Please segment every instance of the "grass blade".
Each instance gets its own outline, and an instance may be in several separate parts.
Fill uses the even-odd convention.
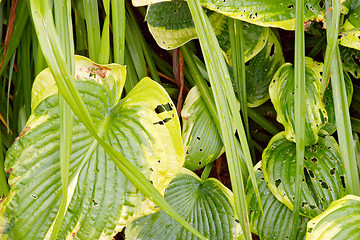
[[[62,95],[59,93],[60,122],[60,164],[62,188],[62,200],[54,223],[53,230],[50,237],[51,240],[55,240],[57,237],[67,210],[68,191],[69,179],[69,171],[71,152],[73,129],[73,114],[71,109]],[[72,75],[74,75],[74,47],[71,14],[71,2],[68,0],[59,0],[55,2],[55,18],[56,28],[60,35],[60,40],[62,48],[65,52],[66,63]]]
[[[4,158],[5,156],[3,151],[2,134],[0,130],[0,199],[1,199],[5,196],[6,196],[9,191],[9,186],[7,182],[6,175],[4,167]]]
[[[118,1],[111,1],[112,13],[113,36],[113,45],[114,62],[122,65],[124,64],[125,48],[125,4],[124,0],[120,0]]]
[[[295,192],[295,197],[293,217],[292,222],[293,220],[292,227],[293,226],[291,239],[296,239],[298,222],[299,220],[299,213],[301,201],[301,182],[303,178],[304,157],[305,145],[305,124],[306,106],[304,100],[306,96],[305,91],[305,46],[304,23],[304,0],[296,0],[296,14],[295,37],[295,58],[294,62],[295,86],[295,116],[296,160],[296,169]]]
[[[101,38],[100,42],[100,46],[98,54],[98,62],[102,64],[108,64],[110,59],[110,1],[108,0],[103,0],[103,4],[105,9],[105,12],[106,16],[103,25],[103,29]]]
[[[223,140],[227,157],[231,181],[235,199],[235,208],[246,239],[251,239],[251,234],[248,219],[248,213],[245,198],[244,187],[241,173],[240,158],[237,152],[235,143],[236,139],[233,133],[232,126],[232,118],[239,135],[242,150],[244,154],[250,177],[254,187],[257,198],[261,205],[260,198],[254,174],[252,163],[245,132],[239,112],[237,102],[225,61],[221,52],[219,44],[216,39],[216,36],[207,17],[198,0],[190,0],[188,2],[197,32],[207,68],[217,110],[219,118]]]
[[[333,92],[333,97],[335,109],[335,113],[337,130],[341,155],[345,170],[345,180],[348,194],[360,195],[360,186],[355,151],[353,143],[352,130],[346,92],[341,59],[340,54],[339,47],[336,43],[333,57],[331,56],[331,52],[326,52],[325,59],[332,57],[331,62],[331,81]],[[337,39],[338,33],[338,24],[332,25],[334,18],[338,23],[340,16],[340,5],[339,1],[333,0],[332,5],[333,12],[331,11],[326,15],[327,21],[331,23],[327,27],[327,33],[328,43],[332,38]],[[326,1],[326,8],[329,9],[331,5],[329,1]]]
[[[100,28],[99,18],[98,7],[98,1],[96,0],[83,0],[85,11],[85,16],[87,29],[88,41],[88,47],[89,57],[92,61],[96,61],[99,59],[97,59],[99,51],[98,50],[101,43]]]
[[[249,146],[253,159],[255,159],[255,153],[253,148],[249,129],[248,110],[247,104],[246,81],[245,65],[244,52],[244,45],[243,26],[241,21],[230,18],[228,18],[228,23],[230,39],[231,47],[232,55],[231,53],[232,58],[233,68],[233,76],[236,90],[237,94],[237,98],[240,102],[240,107],[244,122],[245,126],[246,134],[248,141]]]

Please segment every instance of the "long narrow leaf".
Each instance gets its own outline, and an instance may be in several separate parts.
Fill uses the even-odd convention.
[[[59,93],[60,121],[60,164],[62,188],[62,198],[61,203],[50,238],[51,240],[55,240],[61,228],[62,223],[66,213],[67,207],[69,176],[69,171],[71,152],[73,129],[73,124],[74,120],[72,111],[70,107],[66,102],[63,96]],[[71,16],[71,2],[68,0],[55,1],[55,20],[57,31],[60,32],[60,39],[62,47],[65,52],[67,66],[70,70],[71,74],[74,75],[74,47]]]
[[[240,139],[241,145],[249,170],[250,176],[257,194],[259,203],[261,204],[253,169],[252,163],[245,132],[239,112],[235,95],[225,61],[223,57],[213,29],[198,0],[190,0],[188,3],[197,31],[207,67],[220,123],[222,135],[228,162],[230,177],[235,198],[235,208],[238,216],[243,216],[239,218],[246,239],[251,239],[246,202],[240,164],[240,160],[235,145],[236,140],[233,133],[231,120],[233,117]]]
[[[296,15],[295,38],[295,99],[295,117],[296,161],[296,166],[295,199],[293,217],[293,224],[292,239],[296,239],[297,232],[296,227],[298,226],[300,205],[302,200],[301,199],[301,182],[303,178],[303,174],[305,143],[305,128],[306,102],[304,101],[305,97],[305,48],[304,23],[304,0],[296,0]]]
[[[345,170],[345,180],[348,191],[349,194],[360,195],[360,183],[357,166],[354,146],[353,143],[352,130],[349,111],[348,110],[348,104],[346,91],[339,48],[337,44],[335,46],[335,53],[331,61],[331,80],[333,95],[335,110],[335,114],[337,130],[341,155]],[[328,21],[332,23],[332,18],[339,19],[339,16],[335,16],[335,14],[340,14],[340,5],[339,1],[333,0],[332,3],[333,13],[329,12],[326,16]],[[338,32],[337,24],[334,25],[330,24],[327,27],[327,35],[328,41],[332,38],[337,38]],[[329,0],[325,2],[328,10],[330,7]],[[330,58],[331,56],[327,51],[325,58]]]

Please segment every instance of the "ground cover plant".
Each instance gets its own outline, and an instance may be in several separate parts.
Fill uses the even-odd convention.
[[[248,0],[239,1],[181,0],[72,0],[1,0],[0,17],[3,28],[0,32],[2,57],[0,68],[0,227],[1,239],[359,239],[360,187],[359,181],[360,145],[358,135],[360,131],[360,3],[356,0],[286,0],[282,1]]]

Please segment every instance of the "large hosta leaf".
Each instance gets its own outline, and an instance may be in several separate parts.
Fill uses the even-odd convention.
[[[310,58],[306,58],[305,72],[306,90],[306,112],[305,135],[305,144],[310,145],[315,144],[318,140],[318,134],[321,128],[326,122],[328,117],[322,101],[322,97],[320,91],[322,70],[324,64],[315,62]],[[295,99],[294,90],[294,69],[293,65],[289,63],[284,63],[275,74],[269,88],[270,97],[277,113],[277,120],[284,125],[287,139],[291,141],[295,141],[295,114],[294,103]]]
[[[149,6],[146,17],[148,24],[149,30],[155,39],[159,46],[165,49],[173,49],[179,47],[189,41],[198,37],[187,2],[183,0],[172,0],[174,1],[154,4]],[[268,34],[268,29],[244,22],[244,45],[245,61],[249,60],[253,57],[264,47]],[[216,34],[221,47],[229,59],[231,59],[230,43],[226,17],[224,15],[207,10],[207,14]]]
[[[271,192],[266,183],[262,172],[261,161],[254,168],[259,190],[264,215],[262,215],[251,181],[248,180],[246,198],[249,209],[249,219],[252,232],[258,235],[260,239],[271,240],[290,239],[292,232],[292,216],[293,212],[285,205],[278,200]],[[303,240],[306,232],[306,224],[309,219],[299,215],[300,220],[296,229],[298,229],[296,239]]]
[[[269,86],[271,81],[274,74],[281,65],[284,64],[284,59],[280,43],[273,32],[270,29],[269,36],[267,42],[265,46],[254,58],[250,60],[246,67],[246,78],[247,98],[247,102],[249,107],[258,107],[269,99]]]
[[[341,28],[339,43],[344,46],[351,48],[354,48],[360,50],[360,29],[359,31],[360,25],[360,17],[359,19],[360,11],[360,5],[357,5],[353,10],[352,8],[349,16]]]
[[[217,180],[212,178],[202,181],[191,171],[183,169],[170,183],[165,193],[165,198],[180,214],[206,237],[210,239],[237,239],[240,233],[240,224],[237,223],[238,220],[234,217],[232,192],[223,185]],[[155,213],[135,220],[126,227],[126,239],[133,240],[137,239],[150,240],[154,239],[159,240],[194,239],[190,232],[186,231],[182,226],[161,210]]]
[[[121,94],[125,79],[125,68],[118,65],[97,65],[82,57],[76,57],[76,84],[101,138],[120,151],[148,178],[161,193],[183,165],[184,157],[178,120],[170,98],[162,87],[148,78],[143,79],[124,99],[120,100]],[[10,192],[0,206],[0,225],[3,233],[2,237],[10,239],[41,239],[49,237],[62,197],[59,155],[59,110],[57,88],[49,70],[45,69],[35,80],[33,90],[32,114],[24,130],[8,152],[5,164],[9,176]],[[69,175],[68,207],[58,238],[63,240],[68,237],[80,239],[109,239],[133,218],[155,210],[152,202],[145,198],[124,176],[79,120],[75,117],[73,131],[72,150]]]
[[[316,216],[328,207],[332,201],[341,198],[344,194],[344,180],[342,164],[340,158],[339,146],[333,137],[329,136],[325,137],[320,137],[317,144],[305,148],[304,163],[304,174],[305,178],[302,182],[302,197],[303,201],[301,205],[300,212],[305,216],[312,218]],[[295,143],[288,141],[285,136],[285,132],[281,132],[273,137],[264,151],[262,157],[263,171],[264,177],[272,193],[289,208],[293,209],[295,194],[296,160],[296,147]]]
[[[324,126],[323,125],[322,130],[326,131],[329,135],[333,134],[336,130],[336,122],[334,105],[332,89],[332,85],[330,84],[329,84],[327,89],[326,89],[324,94],[323,101],[325,108],[328,114],[328,120]],[[353,92],[353,87],[351,79],[348,74],[344,71],[344,77],[346,89],[348,105],[350,106],[352,98]]]
[[[344,196],[345,197],[333,202],[326,210],[315,218],[308,222],[308,227],[306,236],[306,240],[326,240],[330,239],[335,240],[342,240],[346,239],[351,240],[355,240],[360,239],[360,197],[351,195]]]
[[[233,18],[263,26],[278,27],[288,30],[295,30],[295,0],[245,0],[241,1],[237,0],[200,0],[202,5],[207,8]],[[321,0],[307,0],[305,2],[306,6],[304,19],[305,21],[313,19],[322,20],[323,18],[323,8],[320,4]]]
[[[189,92],[185,101],[181,114],[183,122],[182,137],[186,153],[185,158],[185,167],[192,170],[196,170],[202,168],[209,163],[215,160],[221,152],[223,145],[220,135],[204,102],[201,97],[197,87],[193,87]]]
[[[242,20],[243,21],[263,26],[278,27],[288,30],[295,30],[295,0],[275,0],[271,1],[265,0],[245,0],[241,1],[235,0],[201,0],[200,3],[205,7],[209,9],[223,14],[230,17]],[[315,19],[319,21],[324,19],[324,8],[321,0],[307,0],[305,3],[305,21],[311,20]],[[143,6],[163,2],[168,2],[168,0],[132,0],[133,6]]]

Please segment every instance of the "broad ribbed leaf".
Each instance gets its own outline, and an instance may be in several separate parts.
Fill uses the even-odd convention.
[[[306,240],[326,240],[330,239],[335,240],[355,240],[360,239],[360,197],[352,195],[348,195],[336,201],[335,201],[322,213],[315,218],[308,222]]]
[[[360,77],[360,51],[358,50],[353,49],[345,47],[340,46],[341,60],[342,58],[343,65],[343,69],[351,74],[354,78],[359,79]]]
[[[214,11],[221,13],[233,18],[263,26],[276,27],[282,28],[288,30],[295,30],[295,0],[245,0],[241,1],[237,0],[200,0],[202,6]],[[324,13],[323,8],[320,4],[321,0],[308,0],[304,3],[306,4],[304,20],[307,21],[315,18],[320,21],[324,18],[323,13]]]
[[[339,38],[339,44],[350,48],[354,48],[358,50],[360,50],[360,29],[359,31],[360,25],[360,5],[355,6],[354,4],[355,9],[351,9],[351,11],[347,19],[340,29],[341,32]]]
[[[302,182],[302,191],[301,193],[303,201],[300,209],[300,213],[308,217],[312,218],[316,216],[328,207],[332,201],[341,198],[344,194],[344,177],[342,164],[340,158],[339,146],[333,137],[328,136],[326,137],[320,137],[317,144],[305,148],[304,161],[304,174],[305,178]],[[285,136],[285,132],[281,132],[273,137],[264,151],[262,156],[263,172],[265,180],[274,196],[288,207],[293,210],[294,199],[295,197],[296,148],[295,143],[288,141]]]
[[[320,92],[321,80],[321,76],[324,64],[315,62],[310,58],[306,58],[305,72],[306,90],[306,110],[305,137],[305,142],[306,146],[314,144],[318,141],[318,134],[321,128],[326,122],[328,117],[324,106],[322,102],[322,98]],[[294,92],[294,69],[293,65],[289,63],[282,65],[275,74],[269,88],[270,97],[277,113],[277,121],[284,125],[287,139],[295,142],[295,114],[294,103],[295,99]]]
[[[322,130],[326,131],[329,135],[333,134],[336,130],[336,124],[335,113],[333,97],[332,88],[331,84],[329,84],[324,94],[323,101],[326,110],[328,114],[328,120],[324,126],[323,125]],[[351,79],[348,74],[344,71],[344,77],[346,89],[347,96],[347,100],[350,107],[353,93],[353,87]]]
[[[179,47],[191,40],[198,38],[192,18],[187,2],[182,0],[174,0],[170,2],[164,2],[151,5],[148,8],[146,19],[148,23],[149,30],[155,39],[159,46],[165,49],[173,49]],[[253,57],[264,47],[268,34],[268,29],[244,22],[245,61],[249,60]],[[226,54],[229,60],[231,58],[230,42],[226,18],[224,15],[210,11],[207,12],[209,19],[216,34],[220,45],[222,49]]]
[[[174,208],[178,212],[207,238],[212,239],[238,239],[240,232],[240,226],[234,216],[232,192],[223,185],[217,180],[212,178],[202,181],[192,172],[184,168],[170,183],[165,193],[165,198]],[[126,227],[126,239],[131,240],[139,239],[146,240],[165,240],[188,239],[194,239],[190,232],[186,231],[183,227],[161,210],[160,211],[135,220]]]
[[[246,75],[247,103],[249,107],[258,107],[269,99],[269,86],[271,81],[274,74],[281,65],[285,63],[280,43],[272,31],[270,29],[268,39],[266,44],[264,48],[252,59],[250,61],[246,67]]]
[[[267,185],[263,176],[261,162],[259,162],[254,168],[259,190],[264,216],[262,214],[255,195],[253,187],[250,181],[248,181],[247,188],[247,203],[249,207],[249,216],[252,232],[258,235],[260,239],[269,240],[276,240],[289,239],[292,232],[292,216],[293,212],[285,205],[278,200],[271,192]],[[300,220],[297,227],[298,231],[295,239],[303,240],[306,232],[306,224],[309,219],[299,215]]]
[[[247,22],[256,24],[262,26],[277,27],[289,30],[295,30],[295,0],[275,0],[271,1],[265,0],[245,0],[241,1],[237,0],[200,0],[201,5],[209,9],[223,14],[227,16]],[[305,10],[305,21],[311,20],[315,18],[319,21],[324,19],[324,12],[323,5],[320,0],[305,0],[306,7]],[[132,0],[133,6],[143,6],[163,2],[168,2],[168,0]]]
[[[202,168],[216,159],[223,148],[221,137],[204,102],[201,97],[197,87],[193,87],[189,92],[185,101],[181,114],[183,122],[182,137],[185,148],[186,155],[185,156],[185,167],[194,171]]]
[[[98,65],[83,57],[76,57],[75,73],[77,86],[101,138],[118,150],[140,170],[162,194],[166,187],[182,166],[184,159],[179,124],[172,102],[163,88],[148,78],[143,79],[124,99],[120,100],[125,78],[125,67],[118,65]],[[21,135],[8,152],[5,164],[5,168],[10,175],[8,180],[12,190],[0,206],[0,222],[4,238],[13,239],[43,239],[49,237],[61,200],[61,182],[59,152],[59,110],[57,88],[49,70],[46,69],[38,75],[34,83],[33,91],[32,114]],[[69,185],[67,211],[58,238],[63,239],[71,236],[78,239],[111,239],[123,226],[134,218],[153,211],[153,203],[147,199],[129,182],[102,148],[76,117],[74,121],[71,159],[69,173]]]

